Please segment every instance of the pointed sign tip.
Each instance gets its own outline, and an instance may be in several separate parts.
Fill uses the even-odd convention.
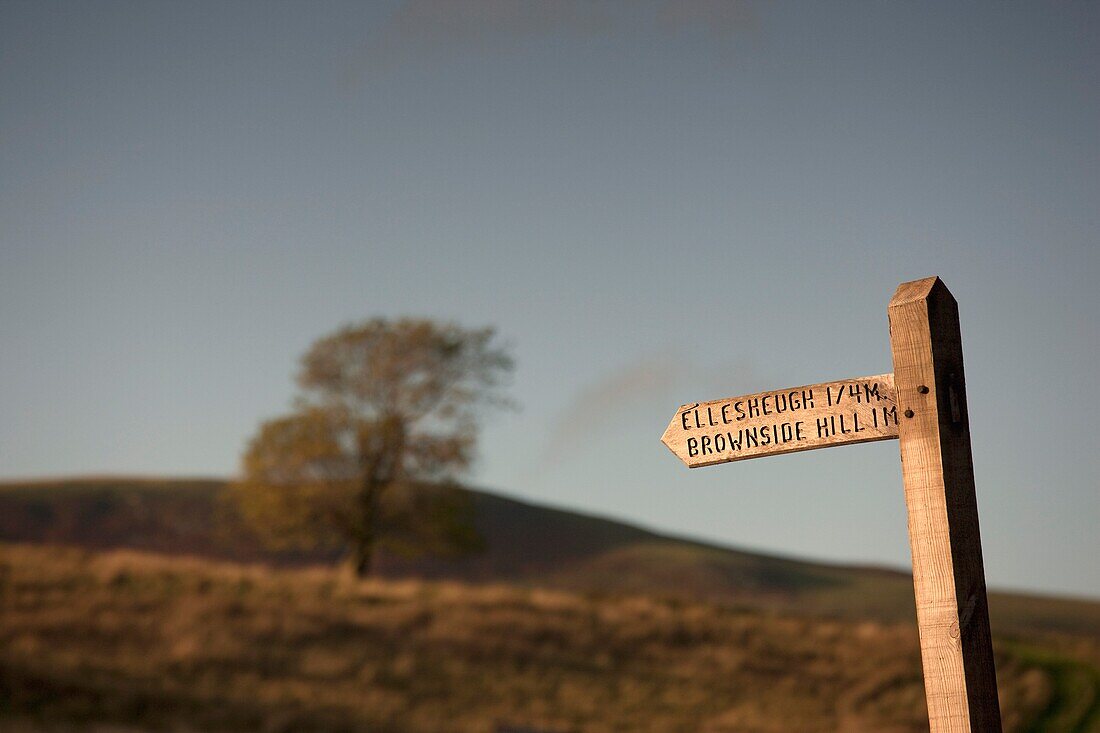
[[[678,416],[683,408],[687,405],[681,407],[670,421],[660,439],[661,443],[665,445],[680,461],[689,467],[691,467],[690,463],[677,451],[675,437],[677,429]]]

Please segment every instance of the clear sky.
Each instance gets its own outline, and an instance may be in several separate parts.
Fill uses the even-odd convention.
[[[348,321],[379,315],[425,315],[496,327],[515,347],[517,412],[497,415],[484,430],[474,482],[493,490],[751,549],[830,560],[909,565],[897,442],[893,440],[687,471],[658,441],[680,403],[890,371],[886,305],[897,283],[938,273],[960,301],[985,562],[990,585],[1100,597],[1100,439],[1094,393],[1100,355],[1100,6],[1092,3],[784,3],[448,0],[391,3],[0,2],[0,476],[96,473],[230,475],[257,422],[288,409],[298,357],[315,338]]]

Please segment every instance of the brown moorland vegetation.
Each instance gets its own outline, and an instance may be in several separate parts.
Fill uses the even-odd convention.
[[[915,624],[912,578],[908,574],[883,568],[838,566],[766,555],[665,536],[614,521],[527,503],[481,491],[470,491],[476,527],[485,540],[484,553],[455,559],[379,557],[378,572],[385,577],[510,584],[586,593],[608,592],[710,602],[814,616]],[[0,482],[0,542],[70,545],[94,549],[129,549],[289,567],[336,563],[341,553],[332,550],[290,551],[266,548],[224,501],[225,480],[116,478],[115,477]],[[1100,602],[994,591],[989,598],[993,628],[1001,634],[1058,631],[1100,638]]]
[[[116,730],[469,732],[504,731],[927,731],[915,630],[911,624],[812,618],[723,605],[626,595],[588,595],[532,588],[408,580],[356,579],[340,568],[280,569],[121,551],[0,545],[0,731]],[[998,637],[996,647],[1006,730],[1097,730],[1100,648],[1094,638],[1034,633],[1027,639]]]

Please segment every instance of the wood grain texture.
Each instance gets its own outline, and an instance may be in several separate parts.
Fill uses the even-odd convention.
[[[843,444],[884,440],[898,437],[899,415],[896,402],[893,374],[872,376],[753,394],[707,402],[681,405],[662,436],[662,442],[689,467],[693,468],[763,456],[801,451]]]
[[[930,726],[932,733],[988,732],[1002,730],[988,617],[987,599],[976,500],[957,302],[940,279],[935,277],[899,285],[888,309],[898,407],[902,414],[899,439],[912,557],[915,596]]]

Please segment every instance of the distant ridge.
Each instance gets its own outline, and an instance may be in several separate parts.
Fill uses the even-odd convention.
[[[907,574],[885,568],[841,566],[763,555],[667,536],[607,519],[541,506],[482,491],[471,491],[477,526],[486,541],[487,551],[474,557],[448,560],[381,557],[379,571],[383,575],[549,587],[596,594],[640,594],[709,601],[761,609],[883,621],[908,621],[914,618],[911,579]],[[264,547],[221,500],[227,482],[221,479],[97,476],[0,482],[0,538],[1,542],[68,545],[95,550],[126,548],[172,555],[189,555],[241,562],[293,566],[339,562],[337,552],[274,552]],[[1084,633],[1100,638],[1100,602],[994,592],[990,605],[994,624],[1002,631],[1013,628]]]

